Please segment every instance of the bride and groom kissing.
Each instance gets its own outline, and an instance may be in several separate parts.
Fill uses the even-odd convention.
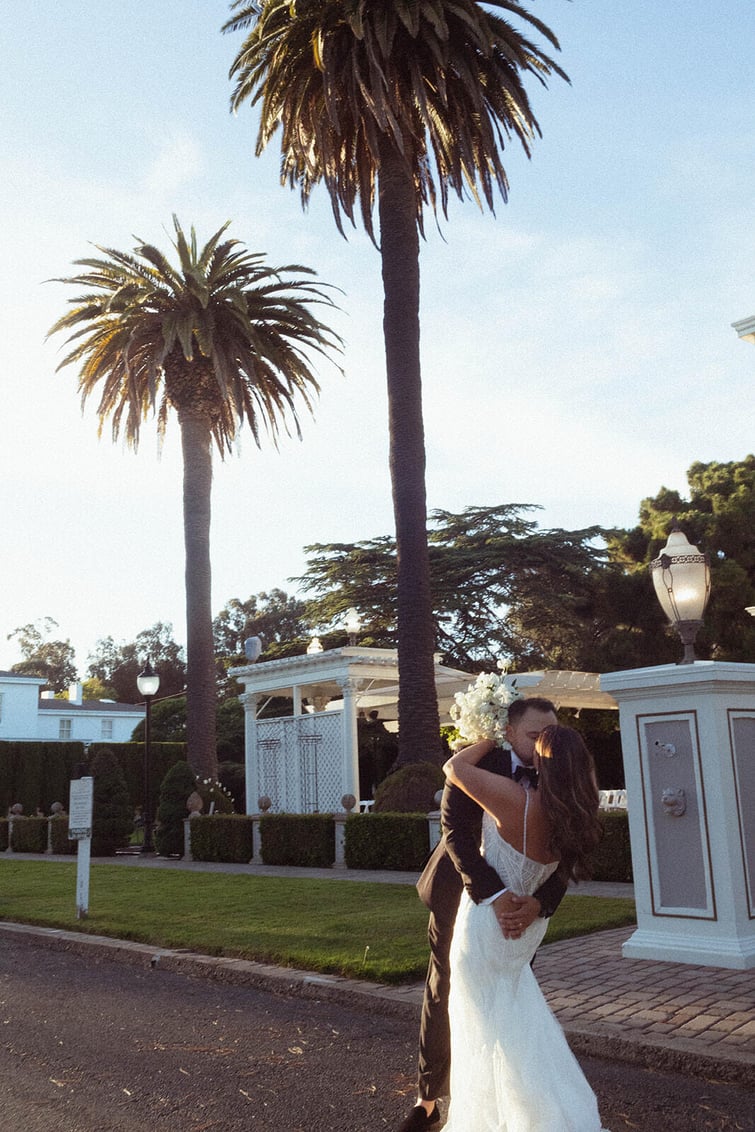
[[[420,1024],[417,1103],[398,1132],[418,1132],[441,1125],[438,1098],[451,1094],[445,1132],[602,1132],[596,1099],[540,990],[530,964],[569,882],[589,876],[588,858],[600,839],[597,783],[592,759],[577,731],[559,725],[553,703],[534,696],[509,703],[505,731],[506,748],[486,739],[454,754],[443,767],[447,780],[441,804],[443,835],[417,882],[418,893],[429,909],[428,937],[430,953]]]

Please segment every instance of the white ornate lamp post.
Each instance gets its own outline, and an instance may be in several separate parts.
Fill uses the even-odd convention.
[[[684,646],[684,655],[679,663],[686,664],[695,662],[694,642],[703,622],[703,616],[710,592],[710,572],[708,555],[699,552],[696,546],[691,545],[682,531],[675,525],[669,534],[668,539],[658,558],[651,562],[650,569],[657,597],[670,622],[676,630]]]
[[[154,851],[152,839],[151,790],[151,702],[159,689],[160,677],[153,669],[148,656],[144,669],[137,677],[137,687],[145,702],[145,739],[143,773],[144,777],[144,806],[143,810],[144,828],[144,841],[141,853],[150,853]]]

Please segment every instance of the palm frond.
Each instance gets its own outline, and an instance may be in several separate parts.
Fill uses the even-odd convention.
[[[266,263],[263,254],[248,251],[236,239],[224,238],[226,223],[200,248],[193,226],[188,237],[174,216],[176,266],[156,246],[141,240],[132,253],[96,246],[101,257],[74,261],[81,273],[57,280],[81,289],[47,334],[66,333],[67,350],[57,369],[78,365],[82,407],[96,394],[101,432],[108,419],[114,439],[123,434],[128,444],[137,447],[141,425],[152,415],[162,436],[171,411],[191,405],[193,412],[204,413],[221,455],[230,449],[240,426],[246,421],[257,444],[264,430],[274,441],[288,414],[298,434],[297,402],[310,412],[320,387],[312,363],[315,356],[331,360],[341,349],[341,338],[313,313],[316,306],[335,309],[330,287],[317,281],[313,270],[298,264],[277,268]]]

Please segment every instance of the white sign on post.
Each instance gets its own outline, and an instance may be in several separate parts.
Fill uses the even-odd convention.
[[[84,777],[70,782],[69,809],[69,822],[68,839],[78,840],[76,903],[78,919],[86,918],[88,910],[93,798],[93,777]]]

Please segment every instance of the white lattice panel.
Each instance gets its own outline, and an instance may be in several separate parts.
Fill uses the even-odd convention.
[[[272,801],[271,812],[311,813],[316,812],[333,812],[341,809],[341,799],[344,793],[343,774],[343,712],[323,712],[292,717],[258,720],[256,726],[260,795],[268,795]]]

